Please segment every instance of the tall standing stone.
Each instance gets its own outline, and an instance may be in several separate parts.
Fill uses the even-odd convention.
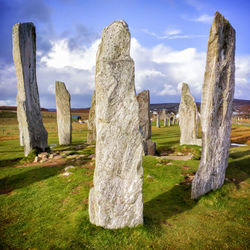
[[[64,82],[57,81],[55,82],[56,96],[57,117],[58,134],[59,142],[60,145],[64,145],[71,144],[72,142],[72,123],[71,110],[70,99],[70,95],[66,87]]]
[[[95,117],[96,101],[96,94],[94,90],[92,97],[92,100],[91,107],[89,111],[88,124],[88,131],[89,129],[87,136],[87,143],[89,144],[93,144],[95,142],[96,138],[96,130]]]
[[[178,114],[179,112],[180,138],[180,145],[186,144],[193,145],[201,145],[201,140],[198,139],[197,132],[197,126],[198,128],[197,119],[197,109],[195,101],[189,90],[188,84],[184,83],[182,85],[181,103],[180,101],[179,109]]]
[[[160,115],[158,111],[156,119],[156,127],[159,128],[160,128]]]
[[[140,123],[139,125],[143,140],[143,146],[145,155],[155,155],[156,145],[154,144],[156,143],[151,141],[151,128],[150,109],[150,99],[149,90],[145,90],[143,91],[137,95],[137,100],[139,104],[139,115]]]
[[[143,223],[142,180],[143,181],[142,159],[143,151],[142,138],[139,128],[139,106],[135,95],[134,74],[134,63],[130,56],[130,36],[128,25],[123,21],[115,21],[103,30],[101,43],[100,43],[96,58],[96,73],[95,77],[96,97],[96,164],[94,176],[94,187],[90,190],[89,197],[89,215],[91,223],[107,228],[121,228],[126,226],[133,227]]]
[[[43,125],[40,109],[40,105],[36,74],[36,37],[35,26],[31,23],[18,23],[13,26],[13,58],[15,66],[17,79],[17,109],[20,134],[23,138],[24,150],[25,157],[29,154],[33,148],[40,148],[41,150],[45,150],[47,146],[47,140],[48,134]]]
[[[220,13],[216,12],[210,31],[208,44],[206,68],[202,92],[201,113],[202,137],[202,142],[203,148],[199,167],[192,184],[192,192],[191,196],[195,199],[208,192],[219,188],[224,184],[225,172],[227,167],[230,141],[232,110],[235,82],[235,31],[230,24]]]

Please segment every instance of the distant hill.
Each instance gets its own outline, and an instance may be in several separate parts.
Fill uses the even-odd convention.
[[[16,111],[17,111],[17,107],[15,106],[0,106],[0,110]],[[49,111],[49,110],[45,108],[42,108],[39,110],[44,111]]]
[[[179,104],[180,103],[162,103],[160,104],[150,104],[150,111],[155,111],[165,109],[169,112],[178,112]],[[235,111],[241,109],[242,106],[249,106],[250,104],[250,100],[248,100],[234,99],[233,104],[233,110]],[[201,103],[199,102],[196,103],[198,108],[199,110],[200,108]]]
[[[180,103],[161,103],[159,104],[150,104],[150,111],[154,111],[166,109],[169,112],[178,112],[179,104]],[[250,104],[250,100],[234,99],[233,106],[234,111],[239,110],[240,110],[242,106],[249,106]],[[72,113],[88,113],[90,108],[73,108],[71,109]],[[16,106],[0,106],[0,110],[4,110],[15,111],[17,110]],[[51,109],[41,108],[41,111],[55,112],[57,110],[55,109]],[[200,106],[200,102],[197,102],[198,110]]]

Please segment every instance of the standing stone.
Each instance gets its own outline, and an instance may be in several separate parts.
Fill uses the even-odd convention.
[[[225,172],[227,167],[230,141],[232,110],[235,82],[235,31],[230,24],[220,13],[216,12],[210,31],[208,45],[206,68],[202,92],[201,113],[202,137],[202,142],[203,148],[199,167],[192,184],[192,192],[191,197],[195,199],[208,192],[219,188],[224,184]]]
[[[181,100],[178,113],[179,113],[180,127],[180,145],[186,144],[193,145],[201,145],[201,140],[198,139],[197,132],[198,125],[197,122],[197,109],[195,101],[189,90],[188,84],[184,83],[182,85],[182,91]]]
[[[156,127],[159,128],[160,128],[160,115],[161,114],[157,113],[156,123]]]
[[[15,66],[17,79],[17,109],[20,132],[20,136],[23,137],[24,151],[25,157],[29,154],[33,148],[38,148],[44,151],[47,147],[47,142],[48,134],[43,125],[40,109],[40,105],[36,74],[36,37],[35,26],[31,23],[18,23],[13,26],[13,58]]]
[[[89,197],[89,212],[90,222],[96,225],[111,229],[136,226],[143,223],[142,181],[143,181],[142,157],[143,153],[142,137],[139,128],[139,105],[136,98],[134,80],[134,63],[130,56],[130,36],[128,25],[123,21],[115,21],[103,30],[101,42],[97,54],[95,82],[96,92],[96,164],[94,176],[94,187],[90,190]]]
[[[96,95],[95,90],[93,93],[91,107],[89,111],[88,124],[88,128],[89,130],[87,136],[87,143],[89,144],[93,144],[95,142],[96,138],[96,130],[95,117],[96,101]]]
[[[163,109],[161,115],[161,120],[165,121],[164,122],[164,127],[168,126],[167,125],[167,116],[166,109]]]
[[[71,110],[70,99],[70,95],[66,87],[64,82],[57,81],[55,82],[56,96],[57,117],[58,133],[59,143],[60,145],[64,145],[71,144],[72,142],[72,123]]]
[[[137,100],[139,104],[139,115],[140,123],[139,125],[143,140],[143,146],[145,155],[155,155],[156,145],[154,144],[156,143],[151,141],[151,128],[150,109],[149,107],[150,103],[150,99],[149,90],[145,90],[143,91],[137,95]]]

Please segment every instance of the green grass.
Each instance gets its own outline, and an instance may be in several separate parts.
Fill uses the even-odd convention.
[[[250,147],[232,148],[230,152],[229,165],[226,175],[227,179],[223,187],[202,197],[199,201],[190,200],[191,182],[187,179],[194,174],[199,164],[199,160],[179,161],[168,160],[157,157],[145,156],[143,160],[144,181],[143,186],[144,214],[144,225],[133,228],[127,228],[115,230],[108,230],[90,224],[88,216],[88,193],[93,184],[93,174],[94,170],[91,164],[92,160],[85,157],[84,162],[74,161],[59,165],[49,167],[39,166],[13,167],[23,156],[23,148],[18,146],[18,139],[0,141],[0,238],[0,248],[7,249],[169,249],[247,249],[249,245],[249,180]],[[161,152],[168,151],[172,153],[181,152],[200,152],[200,147],[179,146],[179,130],[177,126],[157,129],[153,126],[152,133],[152,140],[157,142],[157,150]],[[73,134],[73,144],[69,146],[56,146],[57,151],[65,150],[75,153],[83,153],[87,157],[95,152],[93,148],[85,146],[76,152],[75,145],[84,144],[87,130],[82,133],[76,130]],[[74,165],[75,169],[70,169],[71,174],[63,177],[64,169],[67,165]],[[57,143],[57,138],[50,135],[49,140],[50,144]]]

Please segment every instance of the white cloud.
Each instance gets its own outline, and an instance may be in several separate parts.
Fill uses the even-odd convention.
[[[191,21],[203,23],[211,24],[213,20],[214,17],[210,15],[206,14],[204,14],[196,18],[192,19],[189,20]]]
[[[160,44],[150,49],[143,48],[136,39],[132,39],[131,54],[135,61],[135,65],[136,73],[135,77],[136,81],[136,87],[138,91],[145,89],[150,89],[151,92],[156,98],[166,96],[165,100],[167,103],[167,96],[175,96],[178,100],[180,93],[180,85],[183,81],[188,83],[194,95],[198,98],[200,98],[201,89],[205,66],[205,53],[196,52],[198,51],[193,48],[188,48],[180,51],[176,51],[162,44]]]
[[[131,38],[131,56],[135,62],[135,82],[137,93],[148,88],[150,91],[152,103],[169,102],[180,100],[180,93],[182,82],[188,83],[191,91],[198,102],[200,99],[205,67],[206,52],[199,52],[194,48],[188,48],[181,50],[175,50],[162,44],[149,48],[143,47],[136,38]],[[54,41],[52,49],[47,56],[42,57],[42,62],[37,61],[37,79],[40,97],[41,107],[55,107],[55,80],[64,81],[71,95],[72,107],[86,107],[90,106],[92,93],[94,88],[95,62],[96,52],[98,46],[99,40],[95,40],[90,47],[78,47],[72,51],[68,48],[67,41],[65,40]],[[16,79],[14,65],[5,65],[0,63],[0,105],[15,105],[16,93]],[[249,99],[250,87],[250,55],[236,56],[236,81],[235,98],[244,99]]]
[[[167,29],[165,32],[165,34],[169,36],[174,35],[180,34],[183,32],[181,30],[177,29]]]
[[[173,30],[167,31],[163,34],[165,35],[159,35],[146,29],[142,29],[142,33],[143,32],[160,40],[166,39],[170,40],[177,39],[191,39],[198,38],[207,37],[206,35],[202,35],[186,34],[181,34],[181,31],[179,30]]]
[[[100,38],[92,43],[92,45],[88,48],[87,48],[83,46],[79,48],[72,50],[70,50],[69,45],[69,40],[67,39],[61,39],[63,40],[51,41],[52,47],[51,51],[45,56],[41,58],[41,62],[46,64],[49,67],[55,68],[72,67],[77,69],[81,69],[90,70],[95,66],[95,56],[98,46],[100,42]]]

